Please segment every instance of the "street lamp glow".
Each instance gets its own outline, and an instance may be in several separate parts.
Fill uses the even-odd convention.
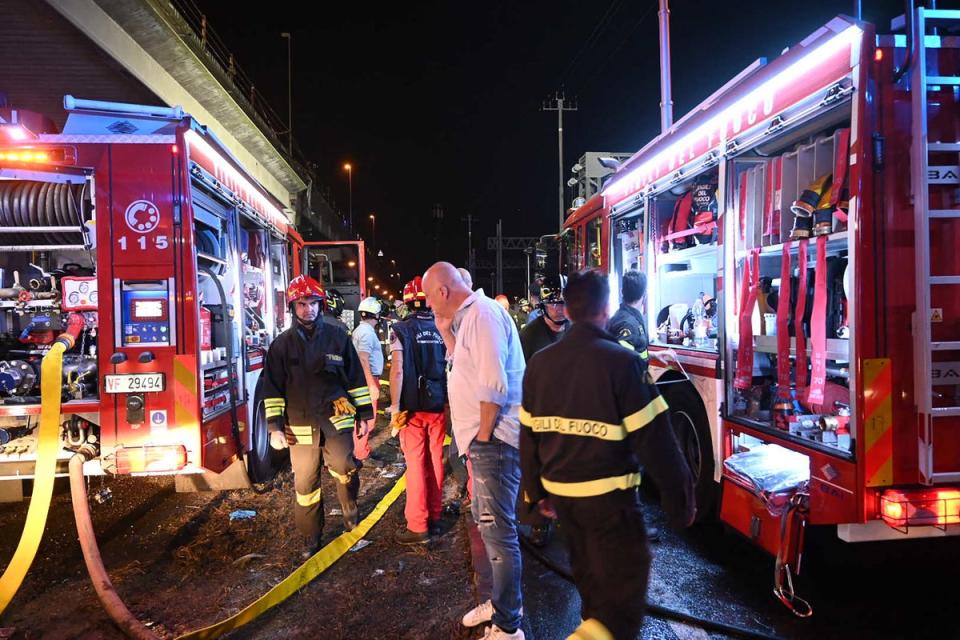
[[[369,217],[369,219],[373,220],[375,219],[375,215],[374,214],[370,214]]]
[[[381,289],[379,284],[375,284],[377,285],[374,285],[374,289],[377,290]]]
[[[354,261],[349,261],[348,263],[348,267],[352,268],[356,266],[356,262]]]
[[[368,282],[372,282],[374,278],[372,276],[368,276],[368,279],[367,277]]]
[[[352,170],[352,167],[350,163],[346,163],[343,165],[343,169],[348,172]]]

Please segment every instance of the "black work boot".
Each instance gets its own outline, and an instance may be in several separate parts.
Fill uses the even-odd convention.
[[[428,532],[430,536],[442,536],[442,525],[440,520],[431,520],[428,525]]]
[[[357,498],[359,491],[360,480],[358,475],[354,473],[346,485],[338,481],[336,485],[337,494],[343,514],[345,531],[351,531],[356,528],[359,522],[359,513],[357,503]]]
[[[395,541],[400,544],[410,545],[425,544],[429,542],[429,536],[428,532],[414,532],[404,527],[395,533]]]

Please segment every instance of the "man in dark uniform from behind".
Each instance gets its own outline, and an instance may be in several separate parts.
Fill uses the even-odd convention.
[[[634,640],[642,627],[650,563],[650,554],[636,488],[640,481],[639,463],[643,463],[660,490],[661,501],[671,523],[679,528],[691,525],[695,516],[694,479],[673,435],[666,404],[647,373],[646,364],[607,332],[609,286],[605,276],[593,270],[571,275],[565,290],[566,313],[573,323],[562,340],[534,355],[527,366],[523,387],[520,442],[523,498],[548,515],[556,515],[567,533],[573,577],[581,597],[583,622],[570,638]]]
[[[633,350],[638,354],[645,363],[648,359],[648,344],[645,321],[642,311],[647,284],[646,275],[632,268],[623,275],[621,288],[622,302],[620,307],[610,320],[607,329],[623,346]]]
[[[357,425],[363,434],[372,426],[373,413],[370,395],[358,355],[345,330],[320,318],[325,294],[320,284],[308,276],[300,275],[289,283],[287,300],[296,319],[293,326],[279,335],[270,345],[263,373],[265,410],[270,432],[270,445],[276,449],[289,448],[295,488],[294,512],[296,528],[306,539],[306,555],[312,555],[320,548],[324,517],[320,472],[324,463],[334,479],[346,530],[352,530],[358,523],[359,462],[353,456],[353,431]]]

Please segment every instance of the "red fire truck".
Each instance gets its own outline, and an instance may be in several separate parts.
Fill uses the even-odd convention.
[[[69,114],[62,133],[37,113],[0,109],[0,480],[0,494],[9,499],[20,496],[22,479],[33,477],[41,392],[40,361],[57,334],[66,330],[76,341],[64,356],[62,381],[62,435],[57,473],[63,475],[72,452],[85,445],[98,452],[83,468],[87,474],[176,474],[179,489],[234,487],[269,478],[274,471],[258,384],[266,349],[288,321],[285,290],[290,274],[302,272],[303,241],[288,221],[283,208],[208,130],[179,109],[75,100],[68,96],[64,102]],[[362,290],[362,265],[332,272],[346,281],[351,268]],[[362,262],[362,247],[326,244],[325,252],[355,250]]]
[[[597,196],[569,216],[562,236],[575,268],[598,267],[609,273],[615,308],[621,274],[634,267],[648,274],[646,316],[652,370],[669,402],[676,434],[698,479],[697,494],[701,514],[714,514],[776,556],[778,595],[797,609],[787,578],[798,568],[805,525],[835,525],[843,541],[889,540],[958,534],[960,527],[960,256],[955,248],[960,238],[960,97],[960,11],[917,9],[893,22],[891,35],[876,35],[874,26],[839,16],[774,61],[754,63],[623,164]]]

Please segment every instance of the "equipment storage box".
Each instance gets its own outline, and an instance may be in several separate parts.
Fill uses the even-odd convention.
[[[722,486],[721,519],[775,556],[781,546],[781,521],[793,495],[799,491],[805,491],[809,482],[809,459],[804,455],[774,444],[763,444],[733,455],[725,460]]]

